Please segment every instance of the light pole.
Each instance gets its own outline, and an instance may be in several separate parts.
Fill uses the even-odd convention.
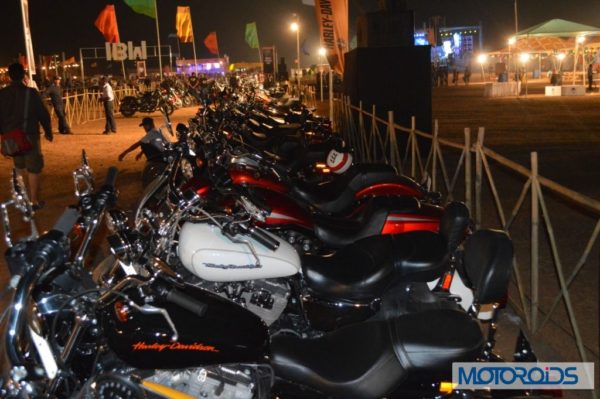
[[[508,56],[508,60],[507,71],[508,77],[507,81],[510,81],[510,73],[511,53],[511,48],[516,42],[516,38],[514,37],[512,37],[508,39],[508,50],[509,48]]]
[[[525,94],[527,97],[528,91],[528,87],[527,68],[527,64],[531,56],[527,53],[521,53],[519,57],[520,60],[524,67],[524,75],[526,92]]]
[[[323,78],[324,66],[323,68],[324,63],[323,61],[325,58],[326,54],[326,50],[324,47],[320,47],[318,51],[318,53],[320,57],[321,62],[320,71],[320,99],[322,103],[324,100]]]
[[[484,65],[486,63],[487,59],[487,55],[485,54],[480,54],[479,56],[478,54],[477,60],[481,67],[482,78],[482,82],[485,82],[485,78]]]
[[[585,36],[578,36],[576,40],[576,47],[574,55],[574,64],[572,84],[575,85],[576,81],[576,72],[579,55],[579,46],[582,46],[582,65],[583,83],[584,87],[585,85],[585,56],[584,52],[585,48],[584,49]]]
[[[296,60],[297,64],[297,70],[299,70],[301,65],[300,62],[300,50],[299,35],[300,27],[298,23],[299,22],[293,22],[290,26],[291,31],[296,32],[296,44],[297,56]]]

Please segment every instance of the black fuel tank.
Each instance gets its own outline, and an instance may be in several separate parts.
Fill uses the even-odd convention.
[[[118,300],[100,312],[103,328],[110,347],[120,359],[132,366],[141,369],[177,369],[227,363],[256,363],[264,362],[268,347],[269,339],[267,327],[259,317],[238,305],[210,292],[188,285],[183,292],[188,296],[206,305],[206,312],[201,317],[177,305],[167,302],[153,303],[152,305],[166,309],[175,325],[179,336],[176,341],[170,340],[174,332],[161,314],[143,314],[137,310],[126,305],[126,301]],[[135,288],[125,292],[130,298],[138,297]]]

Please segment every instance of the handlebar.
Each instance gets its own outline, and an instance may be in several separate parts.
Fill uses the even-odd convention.
[[[247,231],[251,238],[252,238],[270,250],[274,251],[278,249],[280,244],[279,241],[270,236],[263,230],[257,227],[251,227],[247,229]]]
[[[168,292],[166,299],[167,301],[177,305],[200,317],[204,316],[207,310],[207,305],[187,295],[176,289],[173,289]]]

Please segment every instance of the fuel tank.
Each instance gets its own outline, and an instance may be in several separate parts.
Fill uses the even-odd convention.
[[[252,245],[260,261],[255,258],[249,246],[241,242],[234,242],[224,235],[217,226],[201,223],[186,222],[181,229],[179,238],[178,255],[184,267],[197,276],[208,281],[227,282],[279,278],[295,275],[302,269],[299,257],[293,246],[271,233],[266,233],[279,242],[279,246],[274,252],[248,236],[236,236],[237,239],[244,240]]]
[[[102,310],[99,315],[109,347],[121,360],[134,367],[141,369],[174,369],[198,367],[215,364],[238,363],[259,363],[264,361],[269,341],[267,327],[260,318],[238,305],[210,292],[188,285],[182,292],[207,308],[201,317],[171,302],[152,303],[152,305],[166,310],[174,324],[178,337],[173,341],[173,330],[161,314],[144,314],[129,306],[126,301],[119,299]],[[136,298],[138,292],[135,288],[124,292],[129,298]],[[144,301],[136,300],[139,304]]]

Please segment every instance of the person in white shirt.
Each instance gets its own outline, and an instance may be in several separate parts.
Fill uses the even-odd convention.
[[[102,93],[101,100],[103,101],[106,119],[105,128],[103,134],[117,133],[117,129],[114,114],[114,93],[112,87],[108,81],[104,76],[100,82],[102,89]]]
[[[140,159],[142,155],[146,156],[147,160],[154,161],[162,159],[162,152],[168,147],[169,143],[167,139],[163,135],[160,129],[155,127],[154,120],[150,117],[144,117],[140,125],[139,126],[144,128],[146,134],[138,141],[133,144],[121,153],[118,157],[119,161],[123,161],[124,157],[129,153],[140,147],[142,151],[136,156],[136,160]]]

